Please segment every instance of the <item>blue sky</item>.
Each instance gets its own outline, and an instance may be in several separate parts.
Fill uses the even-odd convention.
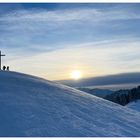
[[[63,4],[61,3],[57,4],[45,3],[47,4],[32,3],[24,4],[20,3],[14,4],[0,4],[0,42],[1,50],[8,55],[3,60],[3,64],[10,65],[12,70],[19,71],[44,77],[52,80],[65,79],[70,78],[69,73],[74,70],[77,69],[83,72],[83,77],[87,77],[128,72],[136,72],[140,70],[140,31],[140,4],[93,4]]]

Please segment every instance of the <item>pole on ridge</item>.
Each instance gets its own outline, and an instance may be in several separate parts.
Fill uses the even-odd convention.
[[[2,59],[1,57],[6,55],[3,54],[2,55],[0,50],[0,71],[1,69],[2,71],[1,67],[2,61],[1,63]]]

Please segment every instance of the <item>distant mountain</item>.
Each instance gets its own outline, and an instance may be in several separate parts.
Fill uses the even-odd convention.
[[[140,86],[136,87],[138,88],[135,88],[127,90],[122,90],[116,91],[111,94],[108,95],[104,98],[106,99],[113,102],[117,103],[121,105],[125,105],[129,103],[140,99]]]
[[[95,86],[100,86],[115,85],[132,84],[136,85],[134,84],[140,84],[140,73],[138,72],[136,73],[125,73],[112,75],[104,76],[90,78],[78,80],[66,80],[56,81],[58,82],[62,84],[63,84],[74,87],[80,87]]]
[[[114,91],[106,89],[100,89],[94,88],[96,89],[84,88],[77,88],[80,90],[91,94],[102,98],[106,97],[108,95],[113,93]]]

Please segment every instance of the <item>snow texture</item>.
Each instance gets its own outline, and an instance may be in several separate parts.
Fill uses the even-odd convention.
[[[137,101],[131,102],[125,106],[127,106],[127,107],[135,110],[140,112],[140,100],[135,100]]]
[[[140,112],[135,111],[130,109],[105,100],[95,96],[63,85],[32,76],[27,75],[14,72],[8,72],[0,71],[0,136],[34,136],[61,137],[71,137],[96,136],[100,137],[105,136],[140,136]]]

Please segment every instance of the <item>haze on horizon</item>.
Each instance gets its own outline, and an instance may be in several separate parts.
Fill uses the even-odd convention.
[[[36,3],[32,4],[28,3],[28,4],[17,3],[13,4],[4,4],[0,3],[0,45],[1,51],[7,55],[3,60],[3,65],[10,65],[10,69],[17,71],[39,76],[47,79],[54,80],[69,79],[71,71],[77,70],[81,71],[83,78],[97,76],[113,74],[119,73],[136,72],[140,71],[140,21],[140,4],[100,4],[64,4],[60,3],[53,4],[49,3],[43,4]]]

